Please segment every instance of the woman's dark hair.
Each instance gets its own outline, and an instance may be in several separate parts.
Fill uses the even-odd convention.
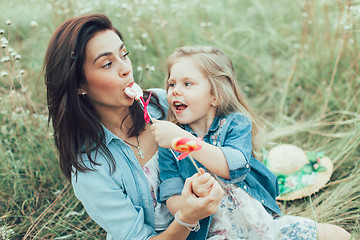
[[[114,158],[104,143],[105,135],[103,128],[99,121],[99,116],[87,97],[78,94],[78,90],[82,84],[86,82],[83,67],[86,55],[86,47],[88,42],[96,33],[107,30],[112,30],[123,40],[121,33],[114,27],[111,22],[105,15],[93,14],[69,19],[60,25],[53,34],[47,49],[44,62],[44,76],[47,93],[47,102],[49,113],[49,123],[52,119],[55,143],[60,155],[60,166],[67,179],[71,180],[71,173],[79,171],[82,172],[93,169],[85,165],[80,153],[85,152],[92,166],[98,165],[94,159],[98,153],[106,155],[111,170],[115,169]],[[130,108],[129,114],[134,123],[132,127],[127,133],[129,137],[139,135],[144,130],[145,124],[141,107],[135,102]],[[154,94],[154,103],[162,109],[159,104],[158,98]],[[92,150],[95,150],[96,154],[91,156]],[[148,93],[144,92],[144,97],[148,96]]]

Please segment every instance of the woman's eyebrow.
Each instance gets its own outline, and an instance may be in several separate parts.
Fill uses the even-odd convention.
[[[94,63],[100,58],[104,56],[108,56],[114,54],[111,52],[105,52],[100,54],[94,59],[93,63]],[[119,48],[120,50],[124,48],[124,43],[122,43]]]

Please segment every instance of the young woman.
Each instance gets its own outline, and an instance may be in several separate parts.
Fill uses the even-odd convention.
[[[218,183],[212,184],[210,195],[198,198],[192,191],[192,184],[200,179],[197,173],[186,181],[181,196],[182,200],[176,221],[172,221],[165,207],[158,205],[155,199],[157,191],[154,187],[152,175],[147,176],[143,171],[150,168],[157,172],[157,153],[158,147],[149,127],[144,121],[142,109],[134,100],[126,95],[124,90],[134,82],[131,62],[121,34],[104,15],[88,15],[67,20],[56,29],[49,43],[46,53],[44,67],[49,117],[53,124],[55,142],[60,154],[60,165],[64,174],[72,183],[75,194],[82,203],[91,218],[107,231],[109,239],[185,239],[191,230],[196,230],[198,220],[213,214],[217,210],[222,194],[222,190]],[[152,117],[159,119],[164,118],[165,91],[155,91],[159,95],[153,94],[149,108]]]
[[[184,137],[195,140],[197,136],[201,138],[201,150],[190,153],[201,165],[219,178],[227,192],[223,199],[219,211],[214,214],[212,218],[202,224],[201,228],[209,229],[206,233],[200,232],[192,239],[265,239],[270,240],[309,239],[350,239],[350,234],[340,227],[328,224],[316,224],[312,219],[286,215],[281,215],[280,209],[276,206],[275,198],[278,194],[278,187],[276,177],[259,161],[254,156],[257,144],[257,123],[255,115],[251,111],[239,89],[231,60],[217,48],[209,46],[190,46],[177,49],[167,60],[167,99],[170,106],[169,119],[183,127],[183,129],[170,122],[162,121],[156,121],[151,127],[158,143],[162,147],[159,151],[160,179],[162,182],[160,186],[160,199],[166,202],[169,209],[172,213],[176,212],[181,203],[180,194],[185,179],[194,174],[196,170],[189,159],[178,161],[172,155],[167,148],[171,146],[173,139],[177,137]],[[194,184],[193,188],[197,196],[208,196],[210,188]]]

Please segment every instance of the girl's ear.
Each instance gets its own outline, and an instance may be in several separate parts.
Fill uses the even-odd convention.
[[[215,96],[212,97],[211,106],[215,107],[217,104],[218,106],[218,102]]]

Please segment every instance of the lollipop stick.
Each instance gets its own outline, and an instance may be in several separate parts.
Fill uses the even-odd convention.
[[[196,169],[200,176],[201,175],[203,174],[201,173],[200,170],[197,165],[195,161],[192,157],[193,156],[189,155],[188,156],[192,162]]]
[[[143,103],[139,97],[138,99],[135,100],[140,104],[140,105],[143,110],[144,110],[144,106]],[[175,158],[176,160],[177,158],[172,148],[169,148],[171,152]],[[147,112],[150,119],[150,123],[153,124],[152,118],[149,112]],[[195,162],[193,161],[195,160],[192,160],[195,165],[195,166],[197,169],[198,171],[198,168]],[[198,172],[200,173],[199,170]]]

